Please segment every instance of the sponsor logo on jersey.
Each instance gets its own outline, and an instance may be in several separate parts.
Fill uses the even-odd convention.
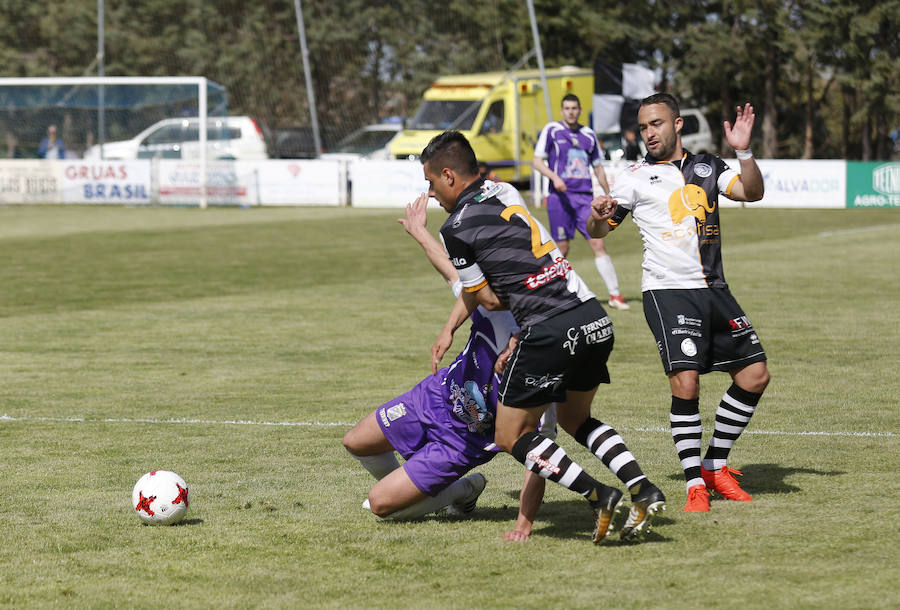
[[[745,316],[741,316],[741,317],[729,320],[729,324],[732,330],[738,330],[751,327],[749,319]]]
[[[652,184],[659,184],[662,182],[661,178],[657,175],[653,175],[649,177],[649,182],[652,186]]]
[[[719,231],[719,224],[706,224],[703,220],[699,223],[685,227],[679,227],[672,231],[665,231],[660,235],[663,241],[679,240],[696,236],[700,236],[700,243],[705,243],[718,241]]]
[[[673,328],[671,331],[671,335],[675,336],[680,335],[689,335],[695,337],[702,337],[702,332],[698,330],[690,328]]]
[[[498,194],[502,191],[503,187],[500,183],[495,183],[491,181],[485,181],[482,186],[481,193],[474,198],[475,202],[480,202]]]
[[[399,403],[390,407],[386,411],[386,416],[389,421],[394,421],[402,417],[406,414],[406,408],[403,403]]]
[[[689,317],[682,314],[677,314],[677,320],[678,324],[684,326],[702,326],[702,320],[695,318]]]
[[[707,214],[713,212],[716,208],[715,202],[710,203],[706,193],[699,185],[688,184],[674,191],[670,196],[668,203],[671,217],[674,224],[679,224],[686,218],[692,216],[696,218],[701,222],[705,222]]]
[[[467,264],[467,260],[463,257],[455,257],[453,258],[452,259],[452,263],[455,267],[459,267],[466,266]]]
[[[613,333],[612,322],[608,316],[607,315],[586,325],[581,325],[581,332],[584,334],[585,344],[590,345],[604,342],[610,338]]]
[[[698,176],[703,178],[709,177],[712,173],[712,167],[705,163],[697,163],[694,167],[694,173]]]
[[[686,356],[691,357],[695,356],[698,351],[696,345],[692,339],[687,338],[682,341],[680,346],[681,350]]]
[[[494,420],[493,414],[488,409],[484,397],[491,389],[487,386],[481,389],[475,381],[466,381],[461,387],[454,380],[450,380],[450,398],[454,415],[464,423],[470,432],[485,434],[490,431]]]
[[[526,386],[542,389],[549,387],[558,385],[561,381],[563,376],[562,374],[552,375],[547,374],[543,375],[535,375],[526,373],[524,377],[524,382]]]
[[[559,474],[560,470],[559,466],[555,465],[548,460],[533,452],[529,452],[525,458],[538,466],[543,470],[547,471],[553,474]]]
[[[541,273],[531,275],[526,278],[525,285],[532,290],[544,285],[557,278],[561,277],[565,277],[572,268],[568,260],[562,257],[558,257],[552,265],[543,268]]]
[[[569,350],[570,355],[574,356],[575,352],[578,342],[579,337],[579,333],[574,327],[570,327],[567,332],[567,336],[568,340],[563,343],[563,347]]]
[[[452,228],[457,228],[461,225],[463,218],[464,214],[466,211],[468,206],[468,202],[466,202],[459,211],[456,215],[452,224]]]

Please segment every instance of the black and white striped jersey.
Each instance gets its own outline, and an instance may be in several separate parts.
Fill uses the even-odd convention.
[[[460,194],[457,204],[440,231],[449,256],[458,272],[464,289],[473,293],[488,284],[504,305],[510,309],[520,326],[530,326],[595,297],[562,254],[543,225],[529,213],[517,191],[509,184],[478,180]]]
[[[682,159],[674,162],[656,163],[649,157],[627,169],[616,177],[611,193],[619,207],[607,222],[615,229],[630,212],[641,234],[644,248],[642,290],[709,288],[727,287],[723,271],[718,198],[719,193],[728,195],[740,175],[719,158],[709,154],[694,155],[686,151]]]

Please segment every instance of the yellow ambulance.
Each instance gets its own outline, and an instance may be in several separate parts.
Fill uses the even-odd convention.
[[[445,130],[456,129],[463,132],[472,145],[479,163],[485,163],[504,181],[522,182],[529,180],[535,143],[543,126],[551,120],[559,120],[562,96],[572,92],[579,97],[583,111],[580,122],[588,125],[592,106],[594,76],[591,70],[568,66],[545,71],[552,115],[548,118],[539,70],[522,70],[510,73],[496,72],[444,76],[437,79],[425,92],[417,113],[390,143],[391,157],[398,159],[416,159],[431,139]]]

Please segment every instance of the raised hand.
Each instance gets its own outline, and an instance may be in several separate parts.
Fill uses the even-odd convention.
[[[416,230],[425,228],[427,220],[427,204],[429,197],[427,193],[423,193],[418,196],[414,202],[407,204],[405,218],[399,218],[398,222],[402,224],[404,228],[408,233],[413,234]]]
[[[726,140],[735,150],[746,150],[750,147],[750,143],[753,125],[755,120],[754,109],[748,101],[743,108],[736,106],[736,117],[733,125],[728,121],[724,121],[724,132]]]

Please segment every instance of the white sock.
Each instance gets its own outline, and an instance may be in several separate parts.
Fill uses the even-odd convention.
[[[369,473],[375,478],[379,480],[400,466],[395,454],[392,450],[391,452],[367,456],[358,456],[352,453],[350,454],[358,460]]]
[[[466,477],[459,479],[433,497],[429,497],[417,503],[403,509],[398,510],[385,517],[386,519],[401,520],[416,519],[441,509],[466,496],[473,492],[473,487]]]
[[[611,257],[607,255],[596,256],[594,261],[597,269],[607,287],[609,294],[615,296],[619,295],[619,288],[617,276]]]

